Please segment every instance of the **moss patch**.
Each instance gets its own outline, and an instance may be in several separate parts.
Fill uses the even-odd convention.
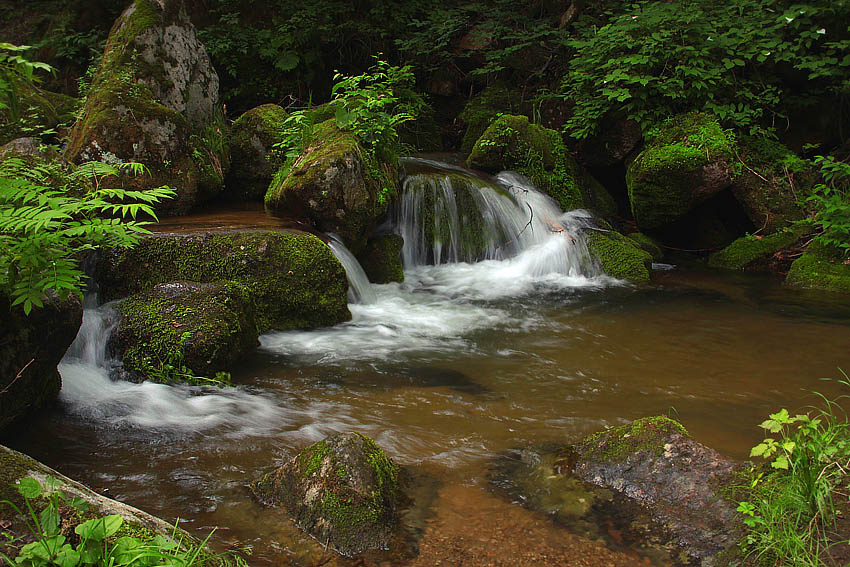
[[[529,105],[522,103],[521,91],[514,89],[510,89],[502,85],[490,85],[468,101],[463,110],[458,117],[467,124],[461,145],[461,151],[465,156],[471,153],[476,142],[491,124],[501,113],[512,114],[526,114],[530,113]]]
[[[395,282],[401,283],[404,279],[404,273],[401,258],[401,254],[404,243],[402,237],[395,235],[383,235],[369,239],[365,248],[357,257],[370,282],[380,284]]]
[[[837,292],[850,293],[850,265],[844,263],[838,251],[833,248],[823,244],[816,239],[808,247],[803,256],[794,261],[785,281],[792,286],[818,289]]]
[[[649,253],[653,261],[660,260],[665,255],[662,249],[653,238],[643,233],[637,232],[639,233],[632,233],[627,235],[628,238],[637,244],[640,248]]]
[[[114,250],[103,254],[98,264],[99,281],[104,299],[115,299],[151,289],[154,285],[180,280],[211,282],[230,280],[247,285],[256,305],[258,330],[309,328],[333,325],[350,319],[346,296],[348,288],[344,270],[327,245],[313,235],[263,231],[238,233],[190,235],[156,235],[145,238],[132,250]]]
[[[640,452],[645,452],[656,457],[664,452],[664,444],[667,437],[672,433],[677,433],[687,436],[688,432],[682,424],[665,416],[653,416],[639,419],[625,425],[600,431],[585,438],[576,448],[584,460],[591,460],[595,462],[621,462]]]
[[[706,114],[692,113],[670,119],[654,132],[648,145],[628,167],[626,179],[633,215],[639,226],[646,229],[658,228],[682,216],[701,202],[729,185],[738,171],[734,159],[736,147],[734,135],[721,128],[716,118]]]
[[[592,230],[585,230],[588,248],[592,256],[599,262],[600,266],[605,273],[612,277],[640,283],[650,281],[650,267],[653,257],[632,240],[613,230],[604,232]]]
[[[713,254],[709,258],[708,265],[713,268],[734,270],[755,269],[766,267],[769,259],[773,254],[793,244],[801,235],[799,230],[786,229],[763,237],[746,236],[738,239],[725,248]]]

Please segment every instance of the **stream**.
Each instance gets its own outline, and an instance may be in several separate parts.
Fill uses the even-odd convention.
[[[410,175],[392,229],[405,236],[405,282],[372,286],[339,241],[328,241],[349,272],[352,321],[327,329],[265,333],[256,352],[233,371],[234,388],[221,389],[110,381],[105,344],[115,320],[113,309],[89,297],[83,327],[60,367],[63,380],[60,406],[12,430],[2,441],[107,495],[179,524],[201,538],[217,526],[212,542],[217,549],[249,550],[250,565],[317,565],[329,559],[319,544],[295,528],[281,511],[262,508],[251,499],[246,484],[310,443],[338,431],[359,431],[373,438],[392,458],[430,480],[420,491],[425,507],[407,518],[418,555],[401,559],[370,555],[361,565],[672,565],[670,557],[616,540],[575,533],[493,491],[488,479],[494,458],[512,449],[573,442],[596,430],[647,415],[668,414],[680,420],[696,439],[733,458],[743,458],[762,436],[756,425],[781,406],[796,409],[816,401],[812,389],[833,397],[847,391],[837,381],[840,367],[850,371],[850,302],[847,298],[787,289],[765,275],[712,273],[693,267],[658,265],[651,285],[636,286],[604,276],[589,256],[578,229],[592,222],[584,211],[563,212],[521,178],[508,173],[483,183],[463,172],[423,161],[412,163],[431,172]],[[470,251],[461,232],[471,220],[463,216],[457,174],[482,212],[478,220],[490,240]],[[422,209],[432,206],[442,234],[439,245],[425,246]],[[231,230],[244,218],[252,228],[265,227],[261,213],[251,210],[221,220]],[[352,560],[337,558],[325,564],[354,565]],[[203,223],[215,225],[216,215],[207,215]],[[191,218],[168,221],[193,226]]]

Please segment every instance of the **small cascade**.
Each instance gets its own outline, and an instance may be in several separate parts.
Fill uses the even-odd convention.
[[[505,172],[490,181],[455,167],[442,167],[435,162],[410,158],[404,162],[419,169],[426,167],[429,171],[413,173],[405,179],[400,203],[395,220],[398,231],[404,239],[403,260],[406,269],[418,266],[494,260],[522,259],[519,263],[529,270],[525,275],[538,276],[552,273],[565,275],[594,277],[601,274],[587,250],[581,228],[589,226],[592,219],[584,210],[564,214],[552,199],[538,191],[529,180],[515,173]]]
[[[368,304],[373,304],[377,302],[377,295],[364,271],[355,257],[344,245],[339,237],[333,234],[329,234],[330,239],[328,245],[335,256],[342,265],[345,271],[349,285],[348,294],[348,299],[350,303]]]

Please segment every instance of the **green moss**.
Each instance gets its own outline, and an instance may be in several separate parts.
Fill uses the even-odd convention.
[[[591,435],[582,440],[576,448],[585,460],[589,458],[606,462],[622,462],[638,452],[647,452],[656,456],[663,454],[665,440],[672,433],[678,433],[687,436],[688,432],[682,424],[665,416],[655,416],[638,419],[628,424],[604,430]]]
[[[391,490],[395,490],[399,477],[400,469],[373,440],[363,434],[357,434],[362,437],[366,444],[368,453],[367,458],[375,473],[379,487],[383,489],[386,487]]]
[[[261,332],[272,328],[279,329],[312,328],[331,325],[350,319],[346,298],[347,286],[344,270],[326,244],[313,235],[263,231],[244,233],[189,235],[157,235],[145,238],[132,250],[116,250],[102,258],[99,267],[101,289],[105,298],[114,299],[147,290],[160,283],[182,280],[205,282],[232,280],[245,284],[250,288],[257,310],[257,325]]]
[[[325,458],[329,453],[329,447],[326,441],[322,440],[311,445],[303,450],[298,456],[299,468],[302,472],[303,477],[307,477],[319,471]]]
[[[649,253],[654,261],[660,260],[664,255],[662,248],[658,245],[656,241],[649,236],[643,233],[638,232],[627,235],[628,238],[636,243],[640,248]]]
[[[835,248],[822,244],[816,238],[807,248],[804,254],[793,262],[786,279],[787,283],[792,286],[846,293],[850,293],[850,265],[843,263],[843,259]]]
[[[714,116],[698,113],[692,113],[676,117],[666,122],[651,134],[649,144],[628,167],[626,180],[634,218],[642,228],[657,228],[686,213],[702,198],[707,196],[695,195],[695,186],[704,181],[704,167],[711,165],[714,170],[711,175],[719,180],[728,177],[729,183],[739,169],[734,160],[736,148],[735,139],[731,132],[722,129]]]
[[[739,238],[725,248],[713,254],[709,258],[708,265],[713,268],[739,270],[758,267],[759,263],[766,263],[770,256],[794,243],[801,236],[800,232],[791,229],[788,229],[762,237],[747,236]]]
[[[520,90],[510,89],[502,85],[491,85],[469,100],[459,116],[467,125],[461,145],[461,151],[465,156],[471,153],[476,142],[496,118],[502,113],[513,114],[522,113],[521,109],[528,110],[528,104],[523,104]]]
[[[604,232],[591,230],[585,231],[588,249],[593,257],[598,261],[603,271],[608,275],[615,278],[628,280],[640,283],[649,281],[650,277],[649,269],[652,259],[651,255],[632,240],[613,230]]]
[[[357,257],[364,271],[372,283],[383,284],[393,282],[401,283],[404,279],[404,273],[401,258],[401,254],[404,242],[401,236],[395,235],[382,235],[369,240],[365,248]]]

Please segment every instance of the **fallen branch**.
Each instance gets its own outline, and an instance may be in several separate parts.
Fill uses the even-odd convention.
[[[33,363],[35,359],[33,358],[19,371],[11,382],[1,390],[0,389],[0,394],[3,394],[9,391],[9,390],[14,384],[17,380],[21,378],[22,375],[29,366]]]

